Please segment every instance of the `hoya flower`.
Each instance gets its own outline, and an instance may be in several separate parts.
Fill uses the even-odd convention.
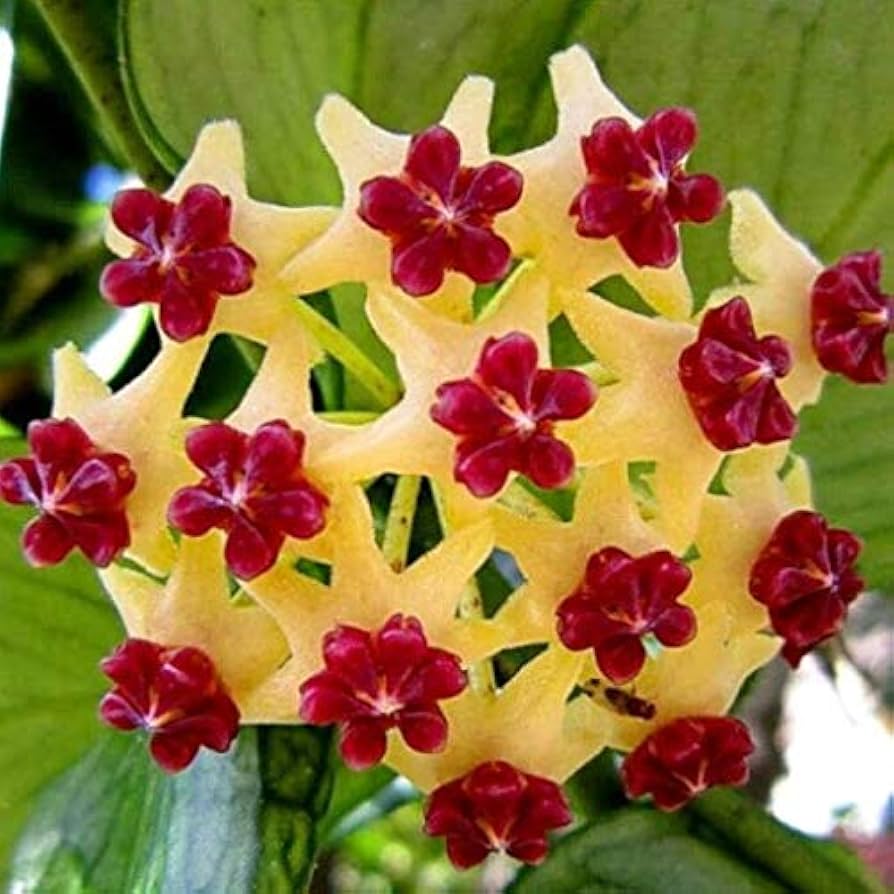
[[[755,748],[747,727],[735,717],[681,717],[651,734],[624,759],[621,771],[624,787],[629,797],[636,798],[650,793],[657,807],[666,811],[677,810],[707,788],[717,785],[742,785],[748,778],[747,758]]]
[[[250,580],[267,570],[275,563],[286,536],[309,539],[324,529],[328,498],[305,478],[302,465],[304,436],[281,419],[262,424],[251,436],[220,422],[209,423],[190,432],[186,440],[186,452],[190,459],[206,476],[196,485],[182,488],[174,494],[167,512],[170,524],[189,536],[202,536],[214,527],[227,532],[225,555],[227,565],[238,578]]]
[[[614,683],[623,684],[638,676],[647,658],[641,637],[652,633],[664,646],[678,647],[690,642],[696,634],[697,624],[694,612],[677,601],[689,584],[692,575],[686,565],[665,549],[634,557],[617,547],[607,547],[590,556],[584,579],[575,592],[560,604],[557,611],[559,636],[564,644],[573,651],[593,648],[599,670]]]
[[[429,295],[441,287],[446,270],[457,270],[477,283],[490,283],[501,279],[508,271],[512,254],[511,247],[491,229],[494,216],[514,206],[520,198],[523,185],[521,175],[507,164],[494,161],[478,167],[461,166],[461,148],[457,137],[444,126],[433,126],[412,138],[402,174],[398,177],[377,176],[361,184],[359,215],[370,226],[386,234],[392,242],[392,280],[411,296]]]
[[[839,632],[845,620],[848,606],[863,590],[863,582],[853,566],[861,550],[861,541],[847,530],[830,528],[823,515],[807,510],[798,510],[784,517],[778,524],[752,567],[749,584],[751,595],[768,608],[772,629],[786,641],[781,653],[793,667],[797,667],[802,657],[820,642]]]
[[[32,455],[11,460],[0,465],[0,495],[7,503],[36,506],[40,511],[39,516],[28,524],[23,534],[23,547],[26,558],[34,566],[52,565],[62,561],[75,546],[94,564],[100,567],[108,566],[131,542],[125,507],[126,499],[135,486],[136,478],[128,458],[122,454],[103,451],[93,443],[85,431],[72,419],[49,419],[30,423],[28,430],[28,440]]]
[[[559,488],[569,484],[576,464],[571,449],[553,434],[555,421],[580,418],[596,401],[596,388],[588,377],[574,370],[538,369],[538,350],[533,339],[521,332],[512,332],[502,337],[488,339],[483,348],[474,373],[471,377],[443,384],[437,389],[437,403],[430,409],[433,420],[459,437],[454,470],[455,479],[464,484],[477,497],[490,497],[503,487],[511,471],[521,472],[542,488]]]
[[[442,785],[433,791],[425,807],[425,832],[432,836],[445,836],[448,857],[457,868],[465,869],[482,862],[490,852],[503,851],[526,863],[535,864],[544,860],[548,850],[547,832],[571,823],[572,816],[561,788],[551,780],[524,772],[504,761],[492,761],[479,765],[462,777]]]
[[[167,336],[179,343],[205,333],[210,326],[219,298],[244,293],[251,287],[255,262],[252,256],[230,239],[231,201],[212,185],[196,184],[188,188],[176,205],[148,189],[129,189],[117,193],[111,208],[112,220],[118,229],[138,244],[130,258],[113,261],[104,268],[99,288],[107,300],[121,308],[143,303],[157,303],[160,307],[160,325]]]
[[[728,451],[758,443],[767,444],[791,438],[797,430],[797,417],[779,391],[776,380],[785,376],[791,368],[791,354],[785,340],[773,335],[758,338],[755,332],[749,307],[744,298],[736,297],[721,306],[708,311],[702,319],[697,340],[682,352],[679,359],[679,376],[691,407],[706,437],[718,449]]]
[[[668,267],[677,259],[680,250],[677,224],[682,221],[704,223],[714,218],[722,208],[724,196],[719,181],[707,174],[686,175],[683,165],[697,138],[697,122],[693,111],[683,108],[668,108],[657,111],[635,130],[621,117],[604,118],[594,124],[589,135],[581,138],[581,148],[587,172],[587,182],[574,198],[568,213],[578,217],[576,230],[580,236],[602,239],[615,236],[636,266]]]
[[[326,634],[323,641],[324,669],[300,684],[300,716],[306,722],[318,725],[337,723],[340,727],[339,750],[346,764],[354,769],[365,769],[381,761],[386,750],[388,729],[397,728],[410,749],[425,753],[441,752],[447,741],[448,723],[437,702],[459,694],[466,687],[466,678],[456,655],[429,645],[421,624],[416,618],[395,614],[375,633],[342,624]]]
[[[118,647],[114,653],[101,662],[101,670],[115,685],[100,703],[100,716],[110,726],[125,731],[144,729],[150,734],[149,751],[163,769],[171,773],[186,769],[202,746],[218,752],[226,752],[238,733],[240,714],[209,657],[199,649],[190,647],[168,647],[142,639],[130,638]]]
[[[885,340],[894,329],[894,297],[882,293],[880,283],[882,258],[878,250],[849,254],[820,274],[814,282],[811,295],[812,342],[820,363],[828,371],[841,374],[858,383],[880,383],[887,380],[887,364],[884,351]]]

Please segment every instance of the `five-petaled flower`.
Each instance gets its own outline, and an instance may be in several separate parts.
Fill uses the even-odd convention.
[[[723,191],[716,178],[705,174],[687,175],[682,167],[697,138],[697,122],[693,111],[683,108],[667,108],[656,112],[635,130],[622,118],[612,117],[599,120],[593,125],[591,133],[580,140],[587,173],[587,182],[574,198],[568,213],[578,218],[576,228],[579,235],[594,238],[616,237],[633,263],[639,266],[669,267],[677,258],[680,250],[676,223],[683,221],[702,223],[709,221],[720,212],[724,199]]]
[[[574,593],[561,602],[557,610],[559,635],[564,645],[573,650],[593,648],[598,668],[615,684],[624,684],[639,674],[646,660],[642,637],[652,633],[664,646],[678,647],[690,642],[696,634],[697,624],[694,611],[677,601],[689,584],[692,575],[686,565],[665,549],[634,557],[617,547],[606,547],[590,556],[583,581]]]
[[[537,368],[538,352],[535,342],[525,333],[513,332],[499,338],[491,338],[485,343],[473,375],[468,378],[443,384],[436,390],[437,402],[430,411],[434,421],[459,437],[455,458],[454,476],[477,497],[489,497],[501,489],[511,471],[521,472],[541,488],[559,488],[569,484],[576,464],[571,449],[553,435],[554,422],[575,419],[589,411],[596,399],[596,388],[588,376],[574,370]]]
[[[754,443],[767,444],[791,438],[797,430],[797,417],[779,391],[776,380],[787,375],[791,366],[791,354],[787,343],[778,336],[768,335],[758,339],[754,329],[750,309],[743,297],[735,297],[721,306],[708,311],[702,319],[697,340],[682,352],[679,359],[679,377],[691,407],[706,437],[717,449],[727,451],[748,446]]]
[[[501,851],[529,864],[540,863],[548,852],[547,832],[571,823],[572,816],[561,788],[551,780],[523,772],[505,761],[492,761],[479,765],[464,776],[442,785],[433,791],[425,807],[425,832],[432,836],[445,836],[447,853],[456,868],[464,869],[482,862],[490,852]]]
[[[520,173],[504,163],[493,161],[479,167],[461,166],[461,147],[455,135],[445,127],[434,126],[413,137],[401,176],[376,176],[361,185],[358,213],[365,223],[388,236],[392,244],[391,276],[394,282],[410,295],[425,296],[439,289],[447,270],[457,270],[477,283],[490,283],[502,278],[508,270],[512,254],[510,246],[492,230],[494,216],[514,206],[520,198],[523,185]]]
[[[742,785],[748,778],[747,759],[754,747],[748,728],[736,717],[680,717],[650,735],[625,758],[621,770],[624,787],[630,798],[651,794],[657,807],[666,811],[677,810],[701,792],[714,785]]]
[[[863,590],[863,581],[855,571],[854,564],[861,550],[861,541],[847,530],[830,528],[822,515],[808,510],[798,510],[784,517],[778,524],[752,567],[749,584],[751,595],[768,608],[772,629],[784,639],[783,656],[793,667],[797,667],[802,657],[821,641],[836,634],[844,624],[848,606]]]
[[[100,663],[101,669],[115,685],[100,703],[100,716],[110,726],[126,731],[143,728],[150,733],[150,752],[159,765],[168,772],[179,772],[190,764],[202,745],[220,753],[227,751],[238,732],[240,715],[237,707],[229,695],[210,658],[202,651],[193,647],[172,647],[131,637]]]
[[[209,423],[190,432],[186,440],[186,452],[190,459],[205,475],[198,485],[182,488],[174,494],[167,511],[170,524],[188,536],[201,536],[214,527],[227,531],[225,556],[228,567],[239,579],[250,580],[272,567],[287,536],[303,539],[312,538],[324,528],[328,498],[305,478],[302,465],[305,436],[280,419],[262,425],[250,436],[221,422]]]
[[[858,383],[881,383],[887,380],[887,365],[884,350],[885,339],[894,329],[894,297],[882,293],[880,283],[882,257],[876,250],[849,254],[819,275],[813,284],[811,298],[812,341],[820,363],[826,370],[843,375]]]
[[[73,419],[55,420],[32,421],[28,429],[28,441],[33,456],[14,459],[0,465],[0,497],[7,502],[21,505],[32,504],[40,510],[40,515],[29,523],[23,532],[23,547],[26,558],[34,566],[52,565],[62,561],[75,546],[94,564],[104,568],[130,544],[130,533],[125,508],[126,499],[135,486],[136,477],[127,457],[118,453],[104,452],[93,443],[85,431]]]
[[[326,634],[323,641],[324,669],[303,682],[300,688],[300,716],[306,722],[319,725],[337,723],[340,727],[339,749],[344,760],[352,769],[364,769],[379,762],[387,749],[387,731],[396,727],[409,747],[424,754],[442,751],[447,741],[448,723],[437,702],[458,695],[466,687],[466,678],[457,655],[429,645],[420,622],[416,618],[395,614],[377,632],[371,632],[342,624]]]
[[[160,327],[173,340],[181,342],[208,331],[220,295],[237,295],[251,288],[255,262],[252,256],[230,239],[231,201],[211,185],[197,184],[189,187],[176,205],[148,189],[130,189],[119,192],[112,203],[111,214],[114,225],[138,244],[130,258],[113,261],[104,268],[100,283],[101,294],[120,308],[148,302],[160,304]]]

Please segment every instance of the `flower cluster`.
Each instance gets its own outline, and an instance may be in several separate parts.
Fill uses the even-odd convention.
[[[340,97],[326,99],[317,122],[342,176],[345,202],[336,209],[266,207],[246,194],[238,125],[209,124],[169,194],[125,190],[113,203],[108,243],[120,256],[102,274],[102,293],[117,305],[156,304],[163,338],[157,359],[121,392],[112,395],[72,347],[57,353],[55,416],[29,429],[31,455],[0,465],[2,499],[39,510],[23,535],[26,555],[34,565],[59,562],[76,546],[100,569],[131,636],[102,666],[114,687],[100,707],[106,723],[148,732],[151,754],[167,771],[183,770],[202,747],[224,752],[244,722],[337,725],[342,758],[354,769],[385,762],[429,793],[424,822],[458,867],[472,866],[497,849],[532,864],[544,859],[549,834],[572,820],[560,783],[606,746],[627,752],[621,775],[630,797],[650,795],[661,809],[676,809],[710,785],[743,783],[752,744],[744,724],[726,715],[744,679],[780,651],[792,664],[840,627],[863,584],[854,569],[860,541],[811,510],[804,463],[787,461],[799,411],[817,396],[826,370],[866,383],[885,379],[884,340],[894,326],[894,300],[880,291],[878,253],[853,253],[825,271],[749,191],[724,192],[714,177],[685,170],[698,130],[693,112],[669,107],[640,122],[608,92],[586,52],[574,47],[551,62],[561,127],[549,143],[501,160],[486,150],[491,89],[482,78],[464,82],[440,123],[410,138],[382,131]],[[358,360],[359,349],[300,298],[320,290],[359,280],[366,288],[362,313],[395,356],[404,391],[391,401],[373,377],[369,389],[388,405],[372,420],[350,425],[318,412],[308,380],[322,345],[359,376],[375,365]],[[262,343],[264,359],[240,405],[223,421],[184,419],[187,397],[217,332]],[[696,316],[680,255],[679,225],[711,221],[727,199],[732,209],[732,259],[751,281],[719,287]],[[444,539],[409,565],[406,542],[415,509],[397,486],[382,538],[363,489],[383,474],[428,479]],[[515,557],[518,589],[485,615],[476,583],[487,560],[502,568],[503,552]],[[651,318],[622,308],[600,293],[600,282],[618,273],[658,312]],[[495,693],[491,660],[506,649],[547,644]],[[583,99],[611,113],[585,122],[570,113]],[[574,499],[572,517],[559,519],[548,489]],[[325,582],[303,572],[304,560],[329,567]],[[766,257],[798,273],[777,281]],[[472,298],[479,284],[496,284],[486,303]]]

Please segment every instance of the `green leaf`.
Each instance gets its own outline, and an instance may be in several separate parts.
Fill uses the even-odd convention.
[[[202,751],[188,771],[168,777],[151,761],[142,737],[108,733],[86,757],[43,794],[17,850],[13,868],[13,884],[29,891],[56,892],[152,891],[195,894],[219,892],[280,892],[301,890],[308,877],[315,848],[315,824],[329,797],[325,764],[329,733],[303,728],[243,729],[233,749],[224,756]]]
[[[816,501],[833,523],[857,531],[865,541],[865,548],[860,560],[860,568],[869,586],[894,594],[894,513],[892,509],[894,473],[894,447],[891,440],[894,427],[894,390],[890,387],[857,387],[837,377],[831,377],[826,383],[821,404],[802,413],[795,450],[809,458],[815,486]]]
[[[37,570],[29,568],[21,556],[19,544],[20,529],[31,513],[0,504],[0,641],[0,870],[6,867],[9,852],[35,796],[44,785],[78,758],[102,731],[96,717],[96,705],[105,687],[96,665],[122,635],[115,615],[105,597],[90,565],[75,556],[59,567]],[[19,441],[7,441],[0,443],[0,459],[20,454],[25,446]]]
[[[685,891],[689,894],[767,894],[788,890],[715,847],[690,835],[685,818],[679,815],[667,815],[631,806],[608,815],[559,841],[547,861],[540,867],[522,872],[510,890],[515,894],[535,894],[539,892],[576,892],[580,894],[614,894],[621,892]]]

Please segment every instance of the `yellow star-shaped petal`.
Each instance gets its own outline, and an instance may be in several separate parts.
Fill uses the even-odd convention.
[[[375,541],[371,511],[361,488],[348,486],[335,493],[331,510],[332,578],[329,588],[298,573],[289,561],[280,561],[271,571],[244,585],[247,592],[275,618],[288,641],[291,657],[281,670],[249,699],[244,707],[246,715],[265,722],[295,722],[299,683],[322,668],[321,645],[324,634],[340,623],[376,630],[395,612],[418,617],[431,644],[455,652],[466,661],[478,657],[479,650],[467,622],[455,618],[462,590],[493,549],[493,536],[490,524],[485,520],[448,535],[439,545],[398,574],[387,563]]]
[[[479,693],[469,688],[457,698],[441,703],[450,725],[446,749],[439,754],[425,755],[408,749],[398,737],[392,737],[385,761],[425,791],[468,772],[480,763],[493,760],[505,760],[526,772],[561,781],[566,775],[556,762],[566,747],[564,721],[565,703],[577,680],[583,658],[554,644],[526,665],[497,694]],[[591,738],[589,745],[589,755],[598,752],[605,743]]]
[[[222,537],[216,532],[199,539],[182,539],[173,571],[165,583],[137,571],[116,565],[100,572],[100,577],[115,603],[130,636],[144,638],[170,646],[187,645],[200,648],[210,656],[239,705],[279,667],[288,655],[287,641],[273,619],[263,608],[231,598],[222,555]]]
[[[689,644],[680,648],[663,649],[657,658],[648,660],[643,670],[624,690],[655,704],[656,713],[652,721],[624,716],[584,696],[574,699],[569,705],[567,723],[574,733],[570,738],[568,763],[578,760],[580,749],[575,740],[601,739],[611,747],[631,751],[650,733],[679,717],[698,715],[722,715],[728,710],[746,677],[771,659],[781,645],[777,638],[762,633],[740,632],[736,618],[721,598],[698,608],[698,634]]]
[[[656,525],[674,551],[683,552],[693,540],[702,499],[723,455],[709,443],[693,415],[678,377],[678,359],[681,351],[697,337],[692,325],[641,316],[588,293],[570,290],[560,292],[559,300],[576,334],[592,353],[619,378],[617,382],[602,389],[595,407],[579,421],[565,423],[558,432],[571,443],[581,465],[595,465],[615,461],[656,461],[656,469],[652,482],[657,500]]]
[[[290,291],[277,277],[288,258],[323,232],[335,218],[336,209],[322,207],[292,208],[259,202],[249,197],[245,183],[245,163],[241,129],[235,121],[218,121],[206,125],[199,134],[192,154],[164,197],[176,202],[189,187],[196,184],[211,184],[232,201],[231,235],[234,241],[252,255],[256,262],[252,288],[241,295],[221,297],[209,331],[203,338],[209,341],[219,332],[232,333],[263,342],[284,325],[293,324]],[[110,222],[106,237],[109,248],[122,257],[130,256],[135,244]]]
[[[52,414],[58,418],[72,417],[77,420],[95,443],[105,450],[121,452],[129,458],[136,473],[137,482],[126,506],[132,541],[127,554],[153,572],[166,573],[174,561],[175,549],[167,528],[166,513],[170,497],[177,488],[192,482],[197,473],[184,454],[183,441],[188,425],[182,418],[182,412],[205,354],[207,342],[197,339],[173,349],[163,349],[143,373],[115,395],[91,372],[82,355],[71,345],[56,352],[54,363],[55,398]]]
[[[409,136],[394,134],[376,126],[348,101],[341,96],[331,95],[325,99],[316,117],[317,130],[338,169],[342,181],[343,207],[331,228],[319,239],[298,254],[284,270],[283,279],[295,293],[307,294],[345,282],[363,282],[371,289],[379,289],[390,284],[391,245],[387,237],[364,223],[358,215],[361,184],[377,175],[396,176],[402,171],[410,141]],[[489,160],[487,134],[493,96],[493,82],[483,77],[468,77],[461,83],[445,112],[441,123],[456,134],[462,148],[462,164],[477,167]],[[470,319],[473,282],[458,273],[448,273],[444,283],[437,292],[423,300],[426,306],[458,319]],[[494,229],[500,233],[499,218]]]
[[[547,330],[547,286],[542,277],[524,268],[506,287],[497,309],[470,325],[439,316],[414,299],[386,288],[373,290],[368,297],[368,315],[378,334],[394,353],[406,391],[400,402],[376,421],[345,432],[340,439],[319,453],[313,467],[324,480],[337,477],[359,481],[387,472],[426,475],[435,480],[444,496],[450,527],[482,514],[493,501],[477,499],[453,479],[455,436],[434,423],[429,415],[439,384],[470,376],[474,369],[486,339],[521,330],[533,338],[538,346],[541,366],[548,365],[549,349]]]
[[[752,566],[781,518],[795,509],[810,507],[810,488],[805,463],[798,457],[783,482],[777,474],[786,459],[788,445],[775,445],[755,448],[731,458],[724,470],[723,483],[729,495],[706,495],[696,541],[700,556],[693,564],[694,579],[686,600],[697,609],[721,597],[732,616],[737,632],[755,632],[769,626],[766,608],[750,596],[748,586]]]
[[[607,546],[615,546],[636,555],[664,547],[660,535],[642,520],[629,488],[626,463],[609,463],[586,471],[576,496],[574,517],[568,522],[547,518],[524,518],[501,506],[495,507],[491,514],[498,546],[512,554],[527,581],[510,597],[492,621],[502,632],[515,634],[506,647],[544,640],[554,635],[556,609],[560,601],[571,594],[582,580],[589,555]]]
[[[501,217],[501,225],[516,254],[533,257],[552,282],[571,288],[584,289],[619,273],[659,312],[671,318],[687,318],[691,308],[691,291],[680,259],[667,269],[635,266],[615,238],[603,240],[584,238],[575,233],[575,219],[568,214],[572,200],[585,183],[587,175],[579,142],[599,119],[615,116],[623,118],[636,128],[641,123],[604,84],[592,59],[583,47],[575,46],[552,57],[550,71],[558,114],[557,134],[545,144],[509,157],[505,160],[523,174],[525,185],[520,204]]]
[[[810,299],[813,283],[823,267],[803,244],[785,230],[772,215],[758,195],[750,190],[738,190],[729,195],[732,212],[730,247],[732,258],[738,270],[748,279],[748,283],[736,283],[715,291],[709,299],[708,307],[718,306],[737,294],[745,297],[751,309],[757,333],[761,336],[771,334],[782,336],[791,348],[793,365],[790,373],[779,381],[780,390],[795,410],[818,400],[825,374],[818,362],[812,345]]]

